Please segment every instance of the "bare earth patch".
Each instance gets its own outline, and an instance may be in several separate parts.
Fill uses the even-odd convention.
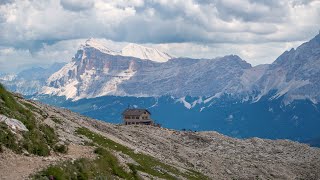
[[[91,159],[95,158],[95,154],[93,153],[94,147],[73,144],[69,144],[68,149],[69,149],[67,154],[59,155],[52,155],[48,157],[41,157],[32,155],[28,156],[16,154],[8,150],[0,154],[0,180],[14,180],[27,179],[32,174],[50,165],[50,164],[54,164],[58,162],[72,159],[73,160],[80,158],[91,158]]]

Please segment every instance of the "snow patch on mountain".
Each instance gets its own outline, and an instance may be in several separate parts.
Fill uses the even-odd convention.
[[[0,81],[12,81],[18,76],[15,74],[2,74],[4,75],[0,75]]]
[[[111,55],[116,55],[134,57],[139,58],[143,60],[151,60],[157,62],[167,62],[168,60],[173,58],[173,57],[166,53],[160,51],[156,49],[132,43],[127,44],[120,52],[108,48],[109,44],[101,40],[97,39],[89,38],[85,43],[85,44],[80,47],[80,49],[89,48],[93,48],[98,50],[103,53]],[[81,57],[82,59],[85,57]],[[78,58],[80,57],[75,57]]]
[[[173,57],[166,53],[165,53],[153,48],[141,46],[141,45],[130,43],[122,49],[121,54],[123,56],[129,56],[136,57],[142,59],[146,59],[151,60],[157,62],[167,62],[168,60],[173,58]]]
[[[215,95],[208,98],[203,101],[204,104],[206,104],[215,98],[217,98],[221,97],[223,93],[221,92],[217,93]]]
[[[192,106],[190,107],[194,108],[197,104],[199,104],[203,103],[202,97],[198,97],[200,98],[192,102]]]
[[[183,104],[187,109],[191,109],[192,107],[192,105],[188,102],[187,102],[185,98],[187,97],[181,97],[183,98],[179,98],[176,102],[178,102],[183,103]]]
[[[100,40],[91,38],[87,40],[84,45],[83,45],[79,48],[81,49],[89,47],[94,48],[98,50],[103,53],[113,55],[121,55],[121,53],[119,52],[117,52],[108,48],[108,44]]]

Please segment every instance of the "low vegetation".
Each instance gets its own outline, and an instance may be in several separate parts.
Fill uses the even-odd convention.
[[[199,179],[204,180],[208,178],[200,173],[192,170],[187,170],[183,172],[174,167],[161,162],[151,156],[135,152],[133,150],[115,142],[101,135],[95,133],[85,128],[80,128],[76,131],[77,134],[85,136],[90,139],[96,148],[95,152],[98,156],[95,160],[85,159],[81,159],[74,161],[69,161],[61,163],[57,165],[53,165],[33,176],[34,179],[38,179],[45,178],[49,179],[51,178],[59,180],[60,179],[114,179],[118,178],[127,179],[141,179],[138,175],[138,171],[144,172],[158,178],[169,179],[177,179],[178,176],[188,179]],[[127,169],[119,163],[118,159],[111,153],[117,151],[127,155],[134,160],[138,164],[127,163]]]
[[[140,165],[135,165],[131,164],[129,167],[135,170],[141,171],[159,178],[170,179],[176,179],[176,176],[180,176],[184,177],[188,179],[208,179],[207,177],[198,172],[190,170],[183,172],[179,171],[178,169],[174,167],[161,162],[155,158],[151,156],[140,153],[135,152],[131,149],[104,137],[104,136],[94,133],[89,130],[85,128],[79,128],[77,131],[78,134],[83,135],[90,139],[95,143],[100,146],[108,149],[120,152],[127,155]]]
[[[67,146],[63,144],[58,144],[54,146],[54,151],[56,152],[63,153],[63,154],[67,153],[68,149],[68,146]]]
[[[62,120],[59,118],[53,115],[51,115],[50,118],[51,120],[58,124],[62,124]]]
[[[19,152],[19,144],[18,146],[17,141],[15,136],[10,130],[4,122],[0,122],[0,152],[4,151],[3,150],[2,146],[3,146],[7,148],[11,149],[16,152]]]
[[[0,145],[10,149],[17,153],[21,153],[25,150],[29,153],[41,156],[48,156],[50,153],[50,149],[55,150],[54,146],[58,141],[57,135],[55,134],[54,129],[43,123],[37,121],[32,111],[30,111],[36,107],[27,104],[26,108],[22,105],[16,101],[15,97],[10,93],[0,84],[0,113],[10,118],[16,119],[22,122],[26,126],[29,131],[25,132],[21,132],[22,138],[18,139],[16,135],[12,133],[5,123],[0,124]]]
[[[34,112],[36,112],[41,115],[43,119],[46,119],[48,116],[48,114],[42,110],[38,108],[30,103],[27,103],[23,102],[22,104],[28,109]]]
[[[73,161],[68,161],[55,165],[50,166],[46,169],[40,172],[33,176],[33,179],[48,179],[53,178],[57,180],[70,179],[115,179],[115,177],[126,179],[138,179],[136,173],[138,171],[134,170],[130,173],[126,172],[120,165],[116,157],[109,151],[104,148],[98,147],[94,152],[99,156],[94,160],[86,159],[84,158]]]

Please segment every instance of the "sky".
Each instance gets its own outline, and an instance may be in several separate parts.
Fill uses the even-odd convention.
[[[282,52],[296,47],[302,43],[309,40],[319,33],[320,27],[320,0],[175,0],[0,0],[0,72],[16,72],[22,69],[33,66],[46,66],[54,62],[69,62],[79,47],[88,38],[104,39],[110,42],[111,50],[129,42],[142,44],[153,47],[177,57],[206,58],[212,58],[231,54],[235,54],[253,65],[272,63]]]

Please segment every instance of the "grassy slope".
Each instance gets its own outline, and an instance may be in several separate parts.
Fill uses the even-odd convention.
[[[123,153],[129,156],[130,157],[140,165],[132,165],[133,168],[140,171],[150,174],[156,177],[167,179],[176,179],[176,176],[180,176],[189,179],[203,179],[203,180],[207,179],[207,177],[198,172],[191,170],[187,170],[186,172],[182,172],[176,168],[174,167],[161,162],[155,158],[151,156],[140,153],[136,153],[131,149],[115,142],[100,135],[92,132],[85,128],[81,128],[77,130],[77,133],[85,136],[93,141],[93,142],[102,147]]]
[[[19,120],[28,128],[29,132],[21,132],[22,138],[17,139],[17,135],[13,134],[7,126],[3,123],[0,124],[0,149],[4,149],[1,147],[4,146],[12,150],[17,153],[22,153],[24,150],[32,154],[43,156],[49,155],[51,150],[57,149],[55,147],[58,140],[57,136],[52,128],[36,119],[32,111],[36,109],[35,107],[32,108],[24,106],[18,102],[14,96],[10,92],[6,91],[4,87],[0,83],[0,114],[6,115],[7,117],[12,118]]]
[[[115,142],[103,136],[93,132],[85,128],[78,128],[77,134],[85,136],[90,139],[97,148],[95,152],[98,154],[98,158],[94,160],[82,159],[73,162],[66,162],[56,165],[54,165],[40,172],[33,177],[35,179],[46,177],[53,177],[57,179],[94,179],[98,178],[103,179],[113,179],[116,177],[126,179],[141,179],[137,174],[138,171],[144,172],[158,178],[169,179],[177,179],[177,177],[183,177],[187,179],[199,179],[203,180],[208,179],[207,177],[198,172],[191,170],[182,171],[170,165],[163,163],[151,156],[135,152],[131,149]],[[111,151],[120,152],[127,155],[139,164],[125,164],[130,168],[130,172],[124,170],[124,167],[120,165],[116,157],[111,153]]]

